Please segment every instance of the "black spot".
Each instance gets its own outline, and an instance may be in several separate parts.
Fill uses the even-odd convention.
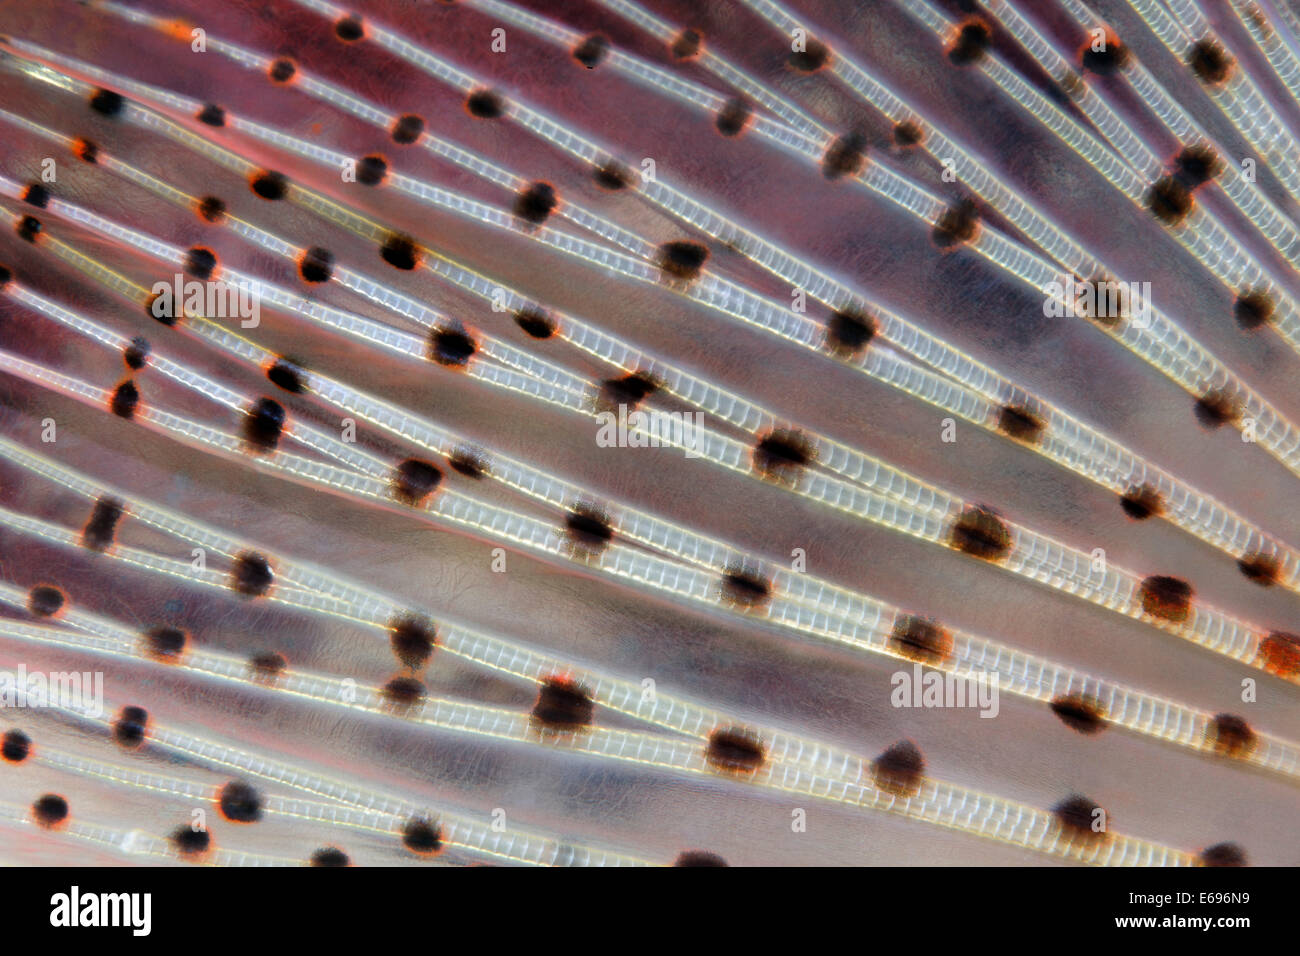
[[[545,221],[557,205],[558,201],[552,186],[544,182],[535,182],[528,185],[516,198],[513,208],[514,215],[530,224],[539,225]]]
[[[101,88],[95,90],[90,99],[89,104],[92,110],[109,117],[116,117],[122,112],[125,102],[120,93]]]
[[[1139,594],[1143,610],[1148,614],[1177,624],[1186,621],[1189,617],[1194,590],[1188,582],[1173,576],[1148,576],[1140,583]]]
[[[20,238],[31,243],[35,243],[42,232],[43,228],[41,221],[30,215],[25,215],[18,223],[16,227],[16,231]]]
[[[139,400],[139,392],[134,383],[128,379],[120,383],[113,392],[110,401],[110,409],[113,414],[128,420],[132,419],[138,406]]]
[[[391,481],[391,492],[396,499],[412,507],[421,507],[428,497],[436,490],[442,479],[442,472],[430,462],[408,457],[396,466]]]
[[[823,156],[821,167],[823,175],[827,180],[833,181],[841,178],[855,176],[861,171],[866,162],[867,140],[861,133],[853,132],[839,136],[829,144]]]
[[[1011,533],[1005,522],[994,512],[981,506],[973,506],[965,509],[954,523],[950,533],[950,540],[953,547],[967,554],[991,561],[1002,560],[1012,551]]]
[[[854,306],[836,310],[827,321],[826,331],[828,347],[835,352],[847,355],[856,354],[866,347],[875,335],[877,330],[875,321]]]
[[[934,620],[908,615],[899,615],[893,626],[890,639],[890,648],[909,660],[929,664],[940,664],[951,655],[953,642],[951,634]]]
[[[96,501],[90,518],[83,531],[81,544],[93,551],[102,552],[108,549],[113,543],[117,524],[123,514],[123,504],[118,500],[108,497],[101,497]]]
[[[556,330],[556,324],[553,318],[541,309],[534,307],[527,307],[514,313],[514,319],[518,326],[528,335],[537,339],[546,339],[552,336]]]
[[[911,740],[903,740],[893,745],[872,762],[871,768],[875,785],[880,789],[901,797],[912,797],[919,791],[924,774],[925,762],[922,753]]]
[[[219,794],[218,805],[223,816],[232,822],[245,823],[257,822],[262,817],[263,801],[261,795],[254,787],[243,781],[230,781],[224,785]]]
[[[658,390],[658,383],[645,372],[634,372],[622,377],[604,380],[601,384],[598,405],[603,409],[616,410],[620,405],[635,408],[646,398]]]
[[[383,182],[387,175],[388,166],[384,157],[377,154],[370,154],[361,158],[357,163],[357,180],[360,184],[368,186],[376,186]]]
[[[225,110],[220,106],[213,104],[207,104],[195,115],[198,121],[213,127],[224,127],[226,120]]]
[[[274,681],[287,667],[287,661],[284,656],[276,652],[260,652],[249,658],[249,667],[255,677],[265,682]]]
[[[724,136],[731,137],[739,135],[745,128],[749,122],[752,114],[749,104],[743,99],[739,97],[733,97],[726,102],[715,118],[715,124],[718,131]]]
[[[1263,667],[1271,673],[1289,680],[1300,673],[1300,636],[1279,631],[1273,631],[1261,641],[1259,647],[1259,659]]]
[[[302,369],[295,364],[283,358],[278,358],[267,370],[267,379],[278,387],[290,393],[298,394],[305,391],[305,383]]]
[[[393,651],[400,663],[413,670],[421,667],[428,661],[436,644],[436,629],[432,623],[421,617],[413,615],[403,615],[389,623],[390,640]]]
[[[1112,32],[1107,31],[1104,38],[1104,49],[1098,50],[1093,49],[1093,41],[1089,40],[1080,50],[1080,61],[1082,68],[1100,76],[1112,76],[1124,69],[1129,62],[1129,50]]]
[[[29,756],[31,748],[30,738],[23,732],[12,728],[4,734],[3,741],[0,745],[0,755],[4,760],[15,763],[21,762]]]
[[[457,448],[449,458],[449,463],[454,470],[467,477],[477,480],[483,478],[487,473],[487,463],[481,454],[471,449],[465,448]]]
[[[144,741],[149,721],[149,716],[147,711],[137,706],[124,706],[119,712],[113,726],[113,736],[117,743],[128,748],[138,747]]]
[[[23,201],[36,208],[44,208],[47,206],[50,196],[48,189],[42,184],[33,182],[27,185],[24,190],[23,195]]]
[[[590,694],[584,687],[570,680],[552,677],[544,681],[540,687],[538,697],[532,711],[532,719],[547,729],[570,731],[593,724],[595,706]]]
[[[498,93],[489,89],[476,89],[468,95],[465,106],[470,115],[477,118],[490,119],[498,118],[503,115],[505,107],[504,101]]]
[[[985,55],[991,39],[990,28],[981,20],[970,20],[961,25],[954,40],[947,53],[950,63],[959,66],[968,66],[978,61]]]
[[[913,121],[904,121],[896,124],[893,129],[893,138],[896,145],[904,148],[908,148],[920,145],[924,138],[924,132],[920,125]]]
[[[709,250],[704,244],[692,241],[679,240],[665,243],[659,247],[659,265],[665,274],[678,280],[689,281],[698,277],[709,254]]]
[[[83,138],[79,138],[74,141],[73,151],[81,160],[89,164],[95,164],[98,162],[99,150],[97,145],[92,141]]]
[[[440,828],[427,818],[416,818],[409,821],[404,825],[402,833],[402,842],[406,847],[414,852],[422,854],[435,854],[443,847]]]
[[[189,249],[186,254],[185,267],[186,273],[201,281],[209,281],[217,266],[217,257],[209,248],[195,246]]]
[[[1244,850],[1236,844],[1225,842],[1204,849],[1198,856],[1198,862],[1204,867],[1242,867],[1248,865],[1247,858]]]
[[[583,39],[574,49],[572,54],[575,60],[588,69],[594,69],[605,57],[609,48],[609,42],[607,38],[598,34],[594,34]]]
[[[802,73],[811,73],[821,69],[827,65],[831,56],[831,51],[826,45],[812,37],[806,37],[803,51],[791,51],[786,60],[787,66],[794,71]]]
[[[48,793],[39,797],[32,805],[32,809],[35,820],[41,827],[53,827],[63,822],[69,814],[69,807],[65,798],[57,794]]]
[[[158,626],[147,631],[143,634],[145,649],[148,654],[156,659],[168,662],[173,662],[180,658],[187,644],[187,637],[186,632],[176,627],[164,626]]]
[[[593,506],[580,503],[566,514],[565,525],[571,540],[574,545],[586,551],[597,552],[604,549],[614,536],[614,530],[605,514]]]
[[[337,38],[345,42],[354,42],[361,39],[365,36],[364,26],[360,16],[353,14],[348,14],[334,23],[334,32]]]
[[[684,60],[698,56],[702,46],[702,36],[697,30],[687,28],[681,31],[674,40],[670,47],[670,53],[675,59]]]
[[[1107,725],[1103,709],[1097,700],[1088,696],[1074,694],[1054,698],[1050,704],[1052,711],[1070,728],[1084,735],[1094,735],[1104,730]]]
[[[314,867],[347,867],[350,863],[349,857],[342,851],[334,847],[324,847],[315,851],[310,858],[310,865]]]
[[[180,854],[187,857],[198,856],[207,851],[211,844],[211,837],[207,830],[197,829],[190,825],[182,825],[172,832],[171,839],[173,844]]]
[[[281,405],[272,399],[262,396],[250,406],[244,419],[242,430],[244,439],[257,451],[269,453],[277,447],[286,419],[285,411]]]
[[[296,75],[297,67],[293,60],[287,57],[279,57],[269,66],[268,75],[272,82],[280,84],[288,83]]]
[[[969,199],[962,199],[947,209],[937,220],[932,233],[933,242],[941,249],[947,249],[972,241],[979,230],[979,214],[975,203]]]
[[[596,184],[605,189],[616,191],[625,188],[633,183],[633,175],[630,169],[616,160],[611,159],[595,169],[593,174]]]
[[[298,261],[300,277],[306,282],[316,284],[331,280],[334,260],[333,254],[328,250],[319,246],[312,246],[304,251]]]
[[[753,450],[753,465],[759,473],[770,478],[794,479],[801,470],[816,458],[815,445],[800,430],[778,429],[768,433],[758,440]]]
[[[250,187],[254,193],[265,200],[274,201],[282,200],[288,192],[288,180],[282,173],[272,170],[261,170],[253,174],[250,180]]]
[[[766,602],[771,597],[771,586],[768,580],[756,569],[740,565],[729,567],[722,575],[722,597],[727,602],[743,608],[756,607]]]
[[[413,239],[407,235],[396,233],[389,233],[380,251],[382,259],[394,267],[403,270],[413,270],[420,259],[420,253]]]
[[[439,364],[450,367],[464,367],[477,350],[476,342],[463,328],[449,327],[442,329],[433,329],[430,335],[430,357]]]
[[[1079,795],[1072,795],[1053,807],[1052,812],[1062,830],[1077,838],[1092,840],[1104,839],[1107,834],[1105,830],[1093,830],[1095,820],[1103,827],[1107,818],[1099,804],[1086,797]],[[1101,815],[1096,812],[1102,810]]]
[[[1223,166],[1213,149],[1203,145],[1195,145],[1182,148],[1175,159],[1175,175],[1186,188],[1194,189],[1215,177]]]
[[[1128,489],[1120,498],[1120,505],[1125,514],[1135,520],[1143,520],[1163,512],[1163,501],[1157,490],[1148,483],[1141,486]]]
[[[1239,569],[1246,578],[1261,586],[1268,587],[1277,583],[1281,576],[1281,565],[1279,559],[1274,555],[1263,553],[1256,553],[1242,556],[1237,563]]]
[[[1193,410],[1199,424],[1208,429],[1214,429],[1226,424],[1234,423],[1241,417],[1241,404],[1229,393],[1221,389],[1212,389],[1197,399],[1194,405]]]
[[[750,732],[737,728],[721,728],[714,731],[709,738],[705,755],[706,761],[715,768],[738,773],[753,773],[763,765],[765,758],[764,748],[760,740]]]
[[[224,219],[226,207],[224,201],[214,196],[206,196],[201,198],[197,206],[198,215],[204,220],[213,224],[218,224]]]
[[[55,615],[62,609],[65,602],[65,597],[62,591],[56,587],[48,585],[36,585],[29,590],[27,608],[30,613],[37,617],[51,617]]]
[[[1235,62],[1220,43],[1207,37],[1194,44],[1189,50],[1186,56],[1186,61],[1195,76],[1205,84],[1216,85],[1226,82],[1232,71]]]
[[[1148,190],[1145,201],[1147,206],[1155,217],[1164,224],[1172,226],[1181,222],[1188,214],[1194,206],[1194,199],[1186,187],[1173,176],[1165,176],[1155,182]]]
[[[164,300],[163,295],[155,293],[151,295],[146,304],[146,309],[150,317],[164,326],[171,327],[175,326],[179,317],[177,313],[179,304],[173,301]]]
[[[12,271],[6,266],[0,264],[0,289],[3,289],[12,279]]]
[[[424,120],[416,114],[403,114],[396,119],[391,131],[391,135],[394,142],[400,145],[407,145],[415,143],[423,133],[425,125]]]
[[[426,690],[425,686],[419,681],[412,677],[406,676],[400,676],[390,679],[381,689],[381,693],[388,704],[396,709],[403,710],[413,707],[424,697]]]
[[[1257,739],[1253,730],[1243,718],[1231,714],[1221,713],[1216,715],[1207,727],[1207,738],[1218,753],[1233,757],[1243,756],[1253,749]]]
[[[1273,314],[1275,305],[1272,295],[1265,291],[1256,289],[1239,293],[1234,304],[1234,317],[1239,326],[1247,330],[1258,329],[1269,321]]]
[[[230,586],[235,592],[248,597],[264,597],[269,591],[274,579],[274,574],[266,558],[261,554],[250,551],[245,551],[238,554],[234,560],[230,575]]]
[[[696,850],[698,851],[686,851],[680,854],[673,863],[673,867],[728,867],[727,863],[722,857],[712,853]]]
[[[1013,439],[1029,444],[1037,444],[1041,439],[1046,429],[1046,421],[1039,415],[1024,405],[1007,404],[1002,406],[999,411],[998,426],[999,430]]]

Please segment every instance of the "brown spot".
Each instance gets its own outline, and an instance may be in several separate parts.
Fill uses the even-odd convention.
[[[166,626],[159,626],[146,631],[143,635],[144,646],[147,654],[156,660],[173,664],[182,657],[188,642],[188,637],[185,631],[179,628]]]
[[[1108,816],[1100,805],[1088,798],[1080,795],[1072,795],[1055,806],[1052,811],[1058,825],[1063,832],[1075,838],[1090,841],[1101,841],[1107,839],[1109,835],[1106,829],[1094,829],[1094,827],[1108,827]]]
[[[1164,176],[1155,182],[1148,190],[1145,199],[1147,207],[1157,219],[1166,225],[1173,226],[1182,222],[1194,207],[1195,201],[1190,191],[1174,176]]]
[[[1158,491],[1149,484],[1129,488],[1120,498],[1120,505],[1125,514],[1135,520],[1143,520],[1163,513],[1163,501]]]
[[[960,24],[947,50],[948,59],[953,64],[959,66],[967,66],[977,62],[984,56],[991,41],[991,32],[987,24],[978,19],[970,19]]]
[[[925,763],[922,753],[911,740],[903,740],[893,745],[874,760],[871,765],[872,776],[877,788],[902,798],[910,798],[918,792],[924,777]]]
[[[700,54],[702,46],[702,38],[700,33],[693,29],[684,29],[674,40],[670,47],[671,54],[675,59],[684,60],[696,57]]]
[[[596,506],[585,504],[578,504],[566,514],[565,525],[571,543],[577,551],[591,555],[598,554],[606,548],[614,536],[614,529],[606,514]]]
[[[1224,83],[1230,76],[1234,67],[1234,61],[1221,44],[1210,37],[1206,37],[1194,44],[1189,50],[1186,56],[1186,62],[1198,79],[1208,85],[1218,85]]]
[[[488,464],[485,457],[472,449],[466,448],[456,448],[448,459],[450,466],[461,475],[477,480],[483,478],[488,472]]]
[[[1216,388],[1208,391],[1196,400],[1193,410],[1198,422],[1207,429],[1214,429],[1226,424],[1234,424],[1240,419],[1242,412],[1241,403],[1229,391]]]
[[[1175,176],[1189,189],[1195,189],[1217,176],[1222,168],[1222,163],[1213,149],[1203,143],[1185,147],[1176,156],[1174,162]]]
[[[924,130],[917,122],[908,120],[896,124],[893,129],[893,139],[896,145],[904,149],[918,146],[924,141]]]
[[[1225,842],[1204,849],[1198,856],[1198,863],[1205,867],[1243,867],[1248,865],[1246,854],[1242,848],[1236,844]]]
[[[76,156],[85,162],[92,164],[97,163],[99,152],[97,145],[91,141],[84,138],[77,138],[74,142],[73,151]]]
[[[139,392],[134,383],[128,379],[118,385],[111,396],[109,406],[113,414],[128,420],[132,419],[139,404]]]
[[[1258,661],[1265,670],[1284,679],[1292,679],[1300,674],[1300,636],[1280,631],[1273,631],[1260,642],[1258,653]]]
[[[815,38],[806,37],[803,51],[792,51],[787,58],[786,63],[789,68],[800,73],[811,73],[823,68],[830,62],[831,52],[827,46]]]
[[[816,459],[816,447],[803,433],[796,430],[778,429],[768,433],[757,441],[753,453],[753,463],[756,470],[765,477],[788,481],[795,480],[804,467]]]
[[[403,665],[414,670],[423,666],[429,659],[436,645],[436,629],[432,623],[421,617],[413,615],[401,615],[389,623],[390,641],[394,654]]]
[[[992,510],[979,506],[971,506],[966,508],[956,520],[950,531],[950,544],[956,549],[970,555],[989,561],[996,561],[1004,558],[1012,551],[1011,533],[1004,521]]]
[[[31,588],[28,594],[27,609],[34,617],[52,618],[60,613],[66,603],[66,596],[63,591],[54,586],[41,584]]]
[[[746,730],[735,728],[721,728],[714,731],[709,738],[705,755],[706,761],[716,769],[737,773],[749,774],[755,772],[763,765],[765,758],[764,748],[757,736]]]
[[[932,239],[940,249],[947,250],[974,240],[979,231],[980,223],[978,209],[971,199],[962,199],[944,211],[936,222],[932,232]]]
[[[673,864],[674,867],[728,867],[727,863],[722,857],[708,852],[695,850],[682,852],[675,860]]]
[[[596,403],[599,409],[615,411],[622,405],[630,409],[636,408],[644,399],[656,392],[660,386],[652,376],[644,372],[634,372],[621,377],[604,380],[601,384]]]
[[[1237,565],[1242,574],[1253,582],[1261,586],[1268,587],[1275,584],[1279,581],[1281,572],[1281,565],[1279,560],[1275,555],[1263,553],[1247,554],[1238,559]]]
[[[709,250],[703,243],[684,240],[666,242],[659,247],[659,266],[668,277],[683,281],[695,280],[701,273],[704,264],[709,256]]]
[[[832,181],[846,177],[856,176],[866,165],[867,140],[861,133],[853,132],[839,136],[828,145],[822,160],[822,173],[825,178]]]
[[[1046,421],[1040,416],[1024,405],[1007,404],[1002,406],[999,412],[998,429],[1015,440],[1030,444],[1038,444],[1046,428]]]
[[[1185,622],[1189,618],[1194,590],[1188,582],[1172,576],[1149,576],[1141,582],[1139,593],[1143,611],[1152,616],[1175,623]]]
[[[1107,725],[1102,705],[1094,697],[1078,694],[1058,696],[1052,700],[1050,706],[1053,712],[1070,728],[1084,735],[1094,735],[1104,730]]]
[[[544,311],[536,307],[525,307],[514,314],[515,321],[524,332],[535,339],[547,339],[555,333],[557,326],[554,318]]]
[[[1234,303],[1234,317],[1239,326],[1246,330],[1255,330],[1266,324],[1271,318],[1275,310],[1275,300],[1273,295],[1262,289],[1240,291]]]
[[[1247,755],[1254,747],[1257,739],[1255,733],[1244,719],[1233,714],[1221,713],[1216,715],[1206,728],[1207,740],[1219,754],[1231,757],[1241,757]]]
[[[381,693],[386,703],[396,710],[406,710],[412,708],[422,700],[426,692],[425,686],[417,679],[407,676],[400,676],[390,679],[381,689]]]
[[[39,797],[32,805],[33,816],[36,823],[40,826],[48,829],[57,827],[65,822],[69,814],[69,808],[66,800],[62,795],[48,793]]]
[[[287,667],[287,661],[283,655],[277,652],[260,652],[249,659],[248,665],[253,679],[263,683],[273,683],[284,671]]]
[[[606,56],[610,45],[607,38],[598,34],[594,34],[581,40],[573,51],[572,55],[577,62],[588,69],[594,69]]]
[[[436,824],[426,818],[417,818],[409,821],[403,826],[402,837],[403,844],[408,849],[420,855],[431,856],[440,852],[443,847],[441,830]]]
[[[727,101],[717,115],[715,121],[716,128],[723,136],[734,137],[743,132],[751,119],[752,113],[748,103],[740,97],[733,97]]]
[[[423,118],[415,114],[403,114],[395,120],[390,131],[391,137],[397,145],[410,145],[416,142],[423,134],[425,125]]]
[[[911,615],[899,615],[894,623],[889,642],[891,649],[908,659],[920,663],[935,665],[943,663],[952,654],[953,640],[951,634],[935,620]]]
[[[124,505],[116,499],[105,496],[97,499],[90,518],[84,528],[81,539],[83,546],[93,551],[103,552],[113,545],[117,525],[124,512]]]
[[[596,184],[602,188],[613,191],[621,190],[631,185],[634,181],[632,171],[624,164],[614,159],[610,159],[602,165],[596,168],[593,175]]]
[[[1114,32],[1105,28],[1102,45],[1102,49],[1093,49],[1094,41],[1091,37],[1081,47],[1079,53],[1079,61],[1083,69],[1102,76],[1114,75],[1126,67],[1129,61],[1129,51]]]
[[[571,731],[590,726],[593,722],[595,706],[589,691],[584,687],[566,678],[552,677],[542,683],[531,715],[536,724],[550,730]]]
[[[393,496],[399,501],[412,507],[421,508],[441,483],[442,472],[431,463],[422,459],[408,458],[400,462],[393,471],[390,486]]]
[[[827,344],[830,350],[842,356],[853,356],[861,353],[876,335],[877,329],[875,320],[853,305],[834,311],[828,321],[826,328]]]
[[[290,57],[279,57],[272,62],[268,69],[268,77],[274,84],[288,84],[295,76],[298,70],[295,63]]]
[[[476,89],[469,94],[466,100],[465,107],[468,113],[476,118],[491,119],[498,118],[504,114],[505,104],[500,95],[492,89]]]
[[[209,195],[201,198],[196,205],[196,210],[199,217],[210,224],[219,224],[225,217],[226,204],[217,197]]]
[[[771,595],[771,583],[756,569],[737,564],[724,572],[722,579],[722,597],[725,602],[742,609],[759,607],[767,602]]]

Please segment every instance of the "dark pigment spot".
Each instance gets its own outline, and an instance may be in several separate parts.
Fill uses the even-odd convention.
[[[235,592],[248,597],[264,597],[269,591],[274,579],[273,572],[266,558],[261,554],[250,551],[243,551],[234,560],[230,576],[230,585]]]
[[[257,451],[270,453],[277,447],[286,419],[285,409],[274,400],[266,397],[260,397],[249,408],[242,424],[243,437]]]

